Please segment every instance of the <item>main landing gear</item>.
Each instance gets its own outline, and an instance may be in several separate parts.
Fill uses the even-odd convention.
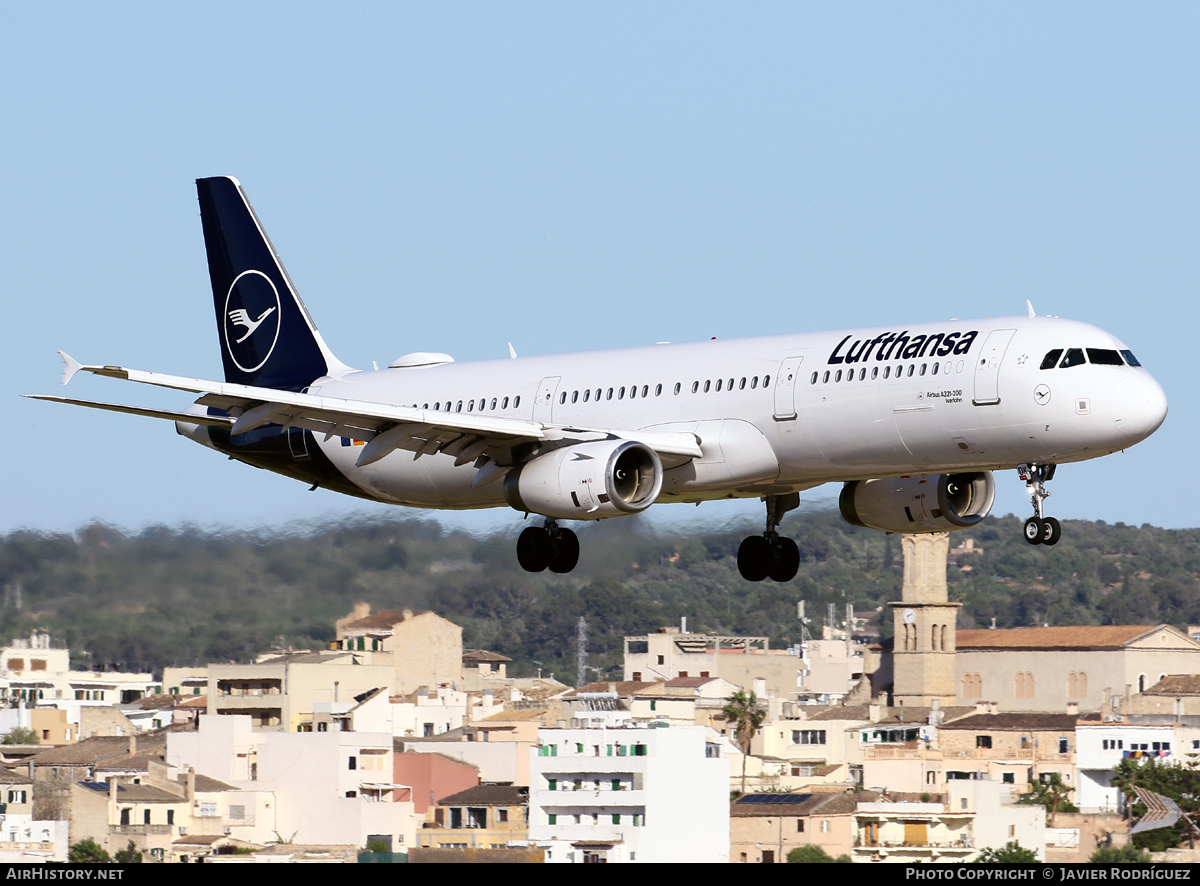
[[[1052,479],[1057,465],[1051,464],[1044,465],[1022,464],[1018,466],[1019,478],[1024,481],[1030,494],[1035,514],[1024,523],[1023,534],[1026,541],[1030,544],[1054,545],[1060,540],[1062,531],[1059,521],[1052,517],[1043,517],[1043,502],[1050,495],[1045,488],[1045,483]]]
[[[748,581],[761,581],[768,577],[777,582],[785,582],[794,578],[798,570],[800,559],[798,548],[793,539],[778,536],[776,528],[786,513],[799,506],[799,493],[792,493],[785,495],[765,497],[767,512],[766,529],[762,535],[746,537],[740,545],[737,558],[739,574]]]
[[[517,561],[526,572],[541,572],[548,568],[553,572],[562,574],[571,572],[577,564],[580,551],[578,537],[572,530],[560,528],[553,518],[546,518],[543,527],[529,527],[522,531],[517,542]]]

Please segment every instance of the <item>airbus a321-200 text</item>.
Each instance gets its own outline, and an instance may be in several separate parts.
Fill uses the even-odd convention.
[[[216,176],[197,183],[225,380],[211,381],[105,365],[84,365],[64,354],[64,384],[80,371],[201,395],[182,413],[36,394],[44,399],[176,421],[178,433],[234,459],[348,495],[419,508],[460,509],[508,506],[544,520],[523,530],[517,542],[517,560],[528,571],[571,572],[580,557],[578,537],[560,521],[610,519],[640,513],[656,502],[689,502],[754,497],[766,502],[765,531],[745,539],[738,552],[738,570],[747,580],[789,581],[799,568],[798,546],[776,530],[802,491],[830,482],[843,483],[839,507],[848,522],[888,532],[921,533],[968,528],[986,517],[995,499],[993,471],[1015,469],[1029,490],[1034,512],[1023,527],[1029,543],[1055,545],[1062,528],[1042,507],[1056,466],[1102,456],[1134,445],[1158,429],[1168,410],[1163,390],[1126,345],[1107,332],[1083,323],[1034,315],[862,329],[463,363],[443,353],[413,352],[376,371],[355,370],[339,362],[324,342],[237,180]]]

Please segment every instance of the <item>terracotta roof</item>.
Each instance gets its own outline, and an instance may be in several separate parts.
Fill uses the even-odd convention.
[[[1036,627],[992,630],[962,630],[957,632],[956,645],[958,650],[977,649],[1114,649],[1127,645],[1143,636],[1164,628],[1177,633],[1167,625],[1128,625],[1118,626],[1106,625],[1102,626],[1082,626]]]
[[[1078,719],[1074,714],[1067,714],[1007,712],[994,714],[977,714],[944,724],[940,728],[944,730],[1003,731],[1029,731],[1073,732]]]
[[[710,682],[714,681],[719,678],[711,677],[676,677],[665,682],[665,687],[676,688],[698,688]]]
[[[512,659],[503,655],[485,650],[473,650],[463,653],[462,660],[465,662],[487,662],[491,663],[500,662],[511,662]]]
[[[108,766],[114,761],[128,759],[130,736],[94,736],[76,743],[48,749],[40,752],[30,758],[37,765],[94,765],[102,763]],[[137,738],[137,749],[140,755],[161,755],[165,750],[165,739],[160,734],[150,735],[141,734]]]
[[[34,780],[28,775],[27,766],[20,769],[0,768],[0,783],[7,784],[30,784]]]
[[[730,813],[731,817],[789,816],[851,814],[856,811],[858,802],[871,802],[879,796],[874,792],[853,792],[842,791],[834,793],[782,793],[778,794],[756,793],[743,795],[731,804]]]
[[[1168,675],[1146,690],[1143,694],[1154,695],[1195,695],[1200,694],[1200,675],[1186,674],[1182,675]]]
[[[496,723],[537,720],[544,716],[548,712],[543,709],[541,710],[529,710],[503,711],[492,715],[476,722],[477,726],[490,723]]]
[[[442,798],[437,803],[442,807],[476,805],[480,806],[497,805],[517,806],[528,804],[528,788],[515,786],[511,784],[481,784]]]

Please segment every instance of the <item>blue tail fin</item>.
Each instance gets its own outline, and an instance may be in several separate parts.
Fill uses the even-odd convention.
[[[344,366],[329,352],[238,181],[231,177],[215,177],[196,180],[226,382],[296,390]]]

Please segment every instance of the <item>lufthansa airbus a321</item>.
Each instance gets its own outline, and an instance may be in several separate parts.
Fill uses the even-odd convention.
[[[517,556],[525,570],[570,572],[580,557],[577,535],[559,521],[605,519],[639,513],[655,503],[758,497],[766,503],[766,531],[745,539],[738,552],[738,570],[747,580],[789,581],[799,568],[798,547],[776,529],[804,490],[829,482],[843,482],[840,507],[848,522],[889,532],[922,533],[971,527],[988,515],[995,494],[993,471],[1015,469],[1030,492],[1034,513],[1023,525],[1029,543],[1055,545],[1062,527],[1042,509],[1056,466],[1124,450],[1151,435],[1167,416],[1165,393],[1128,347],[1109,333],[1084,323],[1033,315],[872,328],[465,363],[442,353],[409,353],[381,370],[354,370],[337,360],[322,339],[241,187],[231,176],[197,181],[225,380],[211,381],[105,365],[84,365],[64,354],[64,385],[79,371],[199,394],[191,408],[177,412],[40,395],[42,399],[173,420],[180,434],[238,460],[345,494],[419,508],[459,509],[507,506],[545,520],[519,534]]]

